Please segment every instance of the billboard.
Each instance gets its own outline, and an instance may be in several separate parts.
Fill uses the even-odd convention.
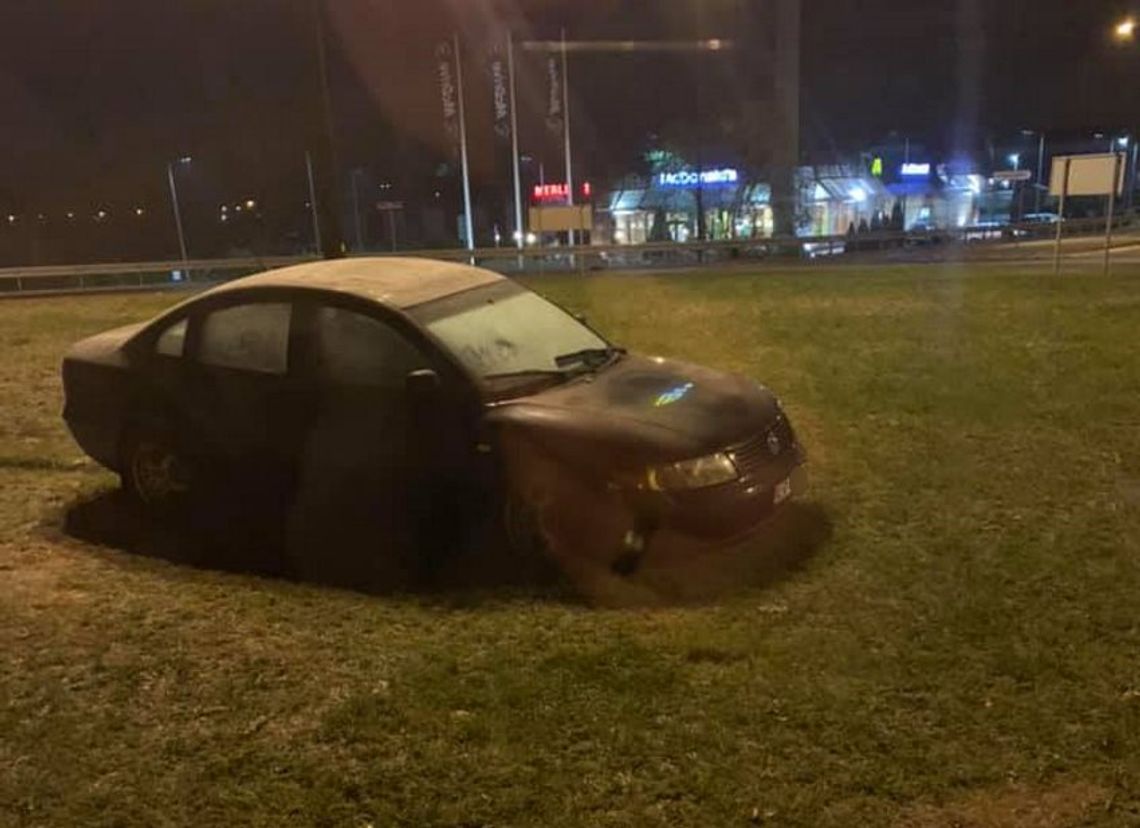
[[[1109,195],[1113,190],[1112,180],[1116,173],[1116,193],[1122,192],[1124,187],[1126,162],[1123,154],[1111,153],[1099,153],[1067,156],[1055,156],[1052,160],[1050,180],[1050,195],[1060,196],[1063,191],[1069,196],[1100,196]],[[1066,164],[1068,168],[1068,187],[1064,186]]]
[[[529,211],[529,229],[535,233],[571,231],[587,231],[592,229],[593,223],[592,208],[588,205],[563,205],[559,206],[551,206],[531,207]]]

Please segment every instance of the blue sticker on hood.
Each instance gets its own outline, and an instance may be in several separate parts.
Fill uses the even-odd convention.
[[[692,381],[670,388],[658,395],[654,402],[654,407],[663,407],[674,403],[680,400],[689,393],[694,386]]]

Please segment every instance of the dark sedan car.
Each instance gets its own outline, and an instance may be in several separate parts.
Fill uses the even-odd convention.
[[[668,359],[628,354],[564,310],[508,278],[466,265],[413,259],[379,258],[314,262],[242,278],[200,294],[149,322],[103,333],[77,343],[64,358],[65,419],[77,441],[96,461],[120,473],[124,486],[139,502],[162,513],[224,499],[231,511],[264,506],[302,534],[323,515],[353,526],[367,520],[377,556],[387,546],[417,548],[429,540],[447,543],[470,535],[475,524],[493,522],[505,530],[511,548],[627,574],[657,548],[711,545],[746,535],[802,486],[803,451],[774,394],[750,379]],[[336,538],[314,528],[317,547]]]

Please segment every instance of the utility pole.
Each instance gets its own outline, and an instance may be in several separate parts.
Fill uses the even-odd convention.
[[[773,155],[772,201],[775,235],[793,237],[796,233],[796,217],[798,202],[796,175],[799,157],[801,0],[775,0],[775,104],[777,135]]]
[[[304,0],[308,5],[308,13],[313,32],[315,52],[314,56],[315,70],[314,87],[309,102],[312,114],[309,125],[314,137],[312,144],[315,151],[316,183],[313,201],[319,220],[316,236],[322,241],[321,252],[324,258],[341,258],[344,254],[343,234],[341,228],[338,192],[339,173],[325,43],[325,28],[323,0]]]
[[[1041,207],[1044,183],[1043,184],[1044,170],[1045,144],[1045,133],[1043,129],[1039,134],[1038,153],[1038,160],[1035,184],[1035,213],[1041,213]]]
[[[305,157],[308,185],[310,211],[312,218],[315,251],[319,254],[322,248],[320,222],[318,216],[312,161],[310,152],[306,150]]]
[[[173,162],[167,162],[167,176],[180,251],[181,259],[185,267],[188,260],[187,251],[174,173]],[[180,163],[186,163],[189,159],[180,159]]]

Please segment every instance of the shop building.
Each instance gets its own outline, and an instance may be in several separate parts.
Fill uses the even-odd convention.
[[[774,228],[770,184],[749,180],[736,168],[726,167],[699,171],[684,169],[660,171],[649,177],[627,176],[604,197],[597,214],[595,235],[618,244],[639,244],[657,241],[694,241],[699,235],[699,219],[703,214],[704,236],[711,241],[771,237]],[[889,214],[894,200],[879,180],[850,166],[833,165],[800,168],[797,172],[797,188],[800,194],[796,225],[800,236],[839,235],[865,221],[870,225],[876,214]]]

